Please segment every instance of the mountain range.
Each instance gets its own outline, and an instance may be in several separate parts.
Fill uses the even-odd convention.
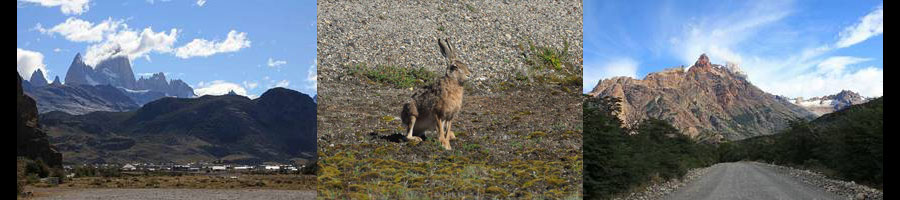
[[[787,98],[787,100],[813,113],[817,116],[821,116],[826,114],[845,109],[851,106],[868,102],[872,98],[866,98],[852,91],[847,90],[843,90],[836,94],[810,98],[807,99],[802,97],[795,98],[793,99]]]
[[[151,101],[165,97],[172,97],[191,98],[195,96],[192,88],[181,80],[174,79],[170,81],[166,79],[164,73],[157,73],[148,78],[142,78],[135,80],[130,61],[125,57],[115,57],[102,61],[95,67],[88,66],[83,61],[81,55],[77,53],[65,76],[65,83],[61,83],[57,75],[52,83],[47,82],[41,69],[34,72],[30,80],[23,82],[24,92],[37,100],[39,113],[44,113],[55,111],[60,111],[72,114],[84,114],[96,111],[128,111],[133,110]]]
[[[687,71],[683,67],[667,69],[661,72],[650,73],[642,80],[625,77],[615,77],[600,81],[588,95],[595,96],[610,96],[620,98],[622,111],[617,116],[629,127],[649,118],[655,118],[668,121],[685,134],[698,139],[718,141],[723,140],[738,140],[755,136],[773,134],[786,127],[789,121],[796,119],[812,119],[814,114],[788,101],[763,91],[746,80],[746,76],[735,65],[723,66],[710,63],[708,58],[704,53]]]
[[[117,163],[140,162],[173,162],[222,161],[232,163],[259,163],[271,161],[287,162],[294,161],[308,161],[316,159],[316,105],[308,95],[284,88],[275,88],[267,91],[255,100],[239,95],[204,96],[197,98],[180,98],[166,97],[147,103],[137,110],[124,112],[93,112],[82,115],[72,115],[64,112],[54,111],[40,116],[53,144],[63,153],[66,163]]]

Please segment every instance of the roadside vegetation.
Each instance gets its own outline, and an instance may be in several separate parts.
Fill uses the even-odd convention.
[[[584,198],[589,199],[609,199],[649,184],[674,178],[680,178],[686,174],[689,169],[708,166],[717,162],[714,145],[699,143],[684,135],[666,121],[653,119],[647,120],[632,128],[625,128],[616,116],[620,109],[618,105],[618,99],[608,97],[600,98],[588,97],[584,104],[584,144],[583,148],[584,160]]]
[[[764,136],[722,144],[719,148],[721,162],[728,162],[744,160],[764,161],[776,164],[804,168],[822,172],[831,177],[849,181],[853,181],[880,189],[883,187],[883,97],[864,104],[856,105],[844,110],[828,114],[810,122],[800,120],[791,122],[790,128],[779,134],[768,136]]]

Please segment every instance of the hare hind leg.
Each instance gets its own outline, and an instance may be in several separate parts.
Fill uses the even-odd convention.
[[[437,127],[439,139],[440,143],[441,141],[442,147],[446,150],[452,150],[452,149],[449,142],[449,138],[448,138],[444,129],[445,122],[442,118],[437,118]]]
[[[452,120],[448,120],[447,123],[447,128],[448,140],[455,140],[456,138],[456,137],[453,131],[451,131],[452,124]]]
[[[413,132],[415,128],[416,118],[415,116],[410,116],[411,122],[409,125],[408,129],[408,133],[406,137],[408,140],[415,141],[422,141],[422,139],[416,136],[413,136]]]

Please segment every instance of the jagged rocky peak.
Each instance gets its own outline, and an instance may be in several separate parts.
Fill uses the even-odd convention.
[[[649,118],[655,118],[668,121],[684,133],[692,137],[707,140],[738,140],[755,136],[772,134],[786,127],[788,121],[798,118],[810,118],[812,114],[797,106],[759,89],[746,80],[728,71],[727,66],[716,65],[711,63],[707,54],[702,54],[686,73],[680,68],[672,68],[648,74],[644,79],[635,79],[624,77],[617,77],[603,80],[588,94],[594,96],[609,96],[621,99],[621,111],[617,116],[628,126]]]
[[[54,80],[51,84],[55,86],[59,86],[63,84],[62,83],[60,80],[59,76],[55,76]]]
[[[68,85],[109,85],[130,90],[142,90],[162,93],[157,96],[171,96],[185,98],[190,98],[195,96],[192,88],[180,80],[176,80],[168,81],[164,73],[161,72],[153,74],[150,78],[141,77],[136,79],[129,59],[124,56],[117,56],[101,61],[96,67],[92,67],[85,64],[80,53],[75,56],[75,57],[65,77],[65,83]]]
[[[118,87],[130,88],[131,89],[135,88],[136,82],[130,61],[126,56],[117,56],[102,61],[95,67],[96,75],[95,80],[99,79],[100,84],[107,84]]]
[[[860,104],[868,102],[871,99],[866,98],[855,92],[848,90],[843,90],[836,94],[810,98],[798,97],[789,101],[819,116],[844,109],[852,105]]]
[[[80,53],[75,55],[75,57],[67,72],[65,79],[66,84],[71,85],[113,85],[111,86],[133,89],[136,81],[132,69],[131,64],[128,58],[124,56],[113,57],[102,61],[92,68],[92,67],[85,64]]]
[[[707,55],[704,53],[705,54],[701,54],[697,61],[695,63],[693,67],[703,67],[710,68],[711,66],[711,64]]]
[[[159,72],[160,73],[155,73],[148,78],[142,77],[137,81],[137,89],[142,90],[158,91],[159,92],[165,93],[166,96],[171,96],[183,98],[187,98],[194,97],[193,89],[188,85],[182,81],[178,79],[167,80],[165,73]]]
[[[44,74],[41,69],[37,69],[36,71],[32,73],[32,75],[29,81],[32,86],[38,87],[45,86],[49,84],[45,78],[44,79]]]
[[[837,100],[848,103],[852,103],[856,104],[861,103],[867,99],[863,97],[859,94],[855,92],[848,90],[842,90],[842,91],[835,95],[834,94],[834,99]]]
[[[75,86],[80,85],[93,85],[89,75],[93,73],[93,69],[86,65],[83,61],[82,57],[80,53],[78,53],[73,60],[65,76],[65,85],[71,85]]]

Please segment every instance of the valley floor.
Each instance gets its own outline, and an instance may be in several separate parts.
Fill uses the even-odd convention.
[[[119,199],[137,200],[146,199],[180,199],[203,200],[258,199],[272,200],[289,199],[316,199],[316,192],[311,190],[282,190],[260,189],[157,189],[112,189],[90,188],[73,188],[55,187],[53,188],[32,188],[33,196],[27,199],[53,200],[56,199],[79,200],[100,199],[118,200]]]

